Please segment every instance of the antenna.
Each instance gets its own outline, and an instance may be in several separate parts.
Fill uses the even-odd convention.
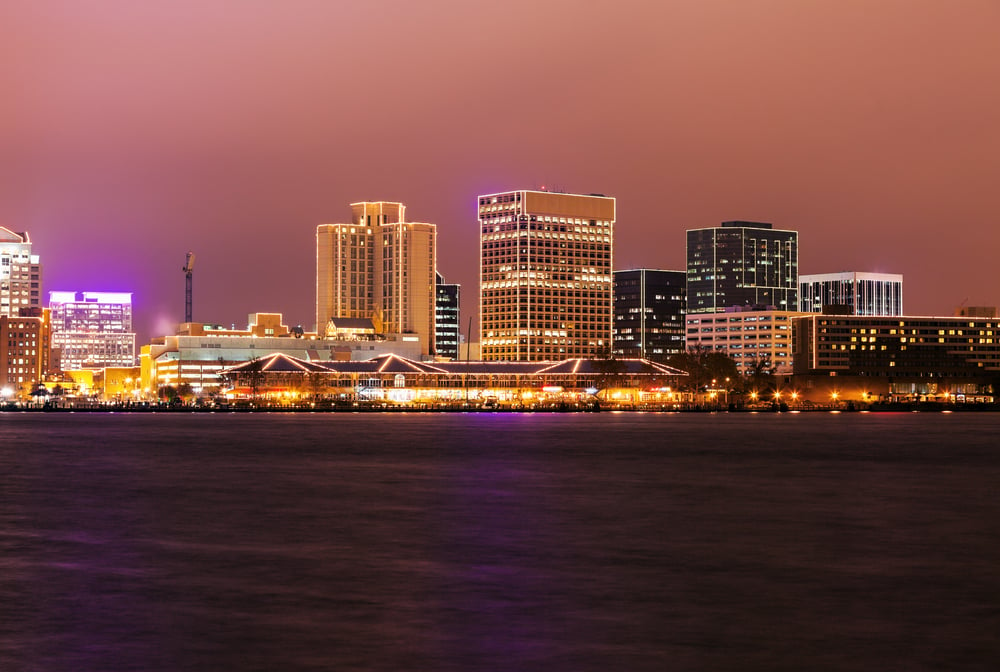
[[[192,312],[192,306],[193,302],[192,297],[193,293],[192,288],[192,280],[193,268],[195,260],[195,254],[189,250],[186,255],[186,261],[182,270],[185,274],[185,322],[189,323],[193,321]]]

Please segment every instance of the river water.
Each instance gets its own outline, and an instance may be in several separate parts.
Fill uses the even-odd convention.
[[[1000,654],[1000,414],[488,414],[42,414],[0,413],[0,670],[804,670],[995,670]]]

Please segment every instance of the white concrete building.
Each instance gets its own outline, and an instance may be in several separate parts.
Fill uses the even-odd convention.
[[[813,313],[830,312],[866,316],[903,316],[902,282],[904,277],[900,274],[857,272],[851,272],[799,275],[799,309],[804,312]]]

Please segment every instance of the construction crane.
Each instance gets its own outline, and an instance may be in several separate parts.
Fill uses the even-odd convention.
[[[186,257],[186,262],[182,270],[185,274],[185,322],[189,323],[193,321],[192,312],[192,280],[193,268],[195,260],[195,253],[188,251]]]

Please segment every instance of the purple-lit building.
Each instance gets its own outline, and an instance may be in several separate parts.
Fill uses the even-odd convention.
[[[52,348],[58,351],[61,370],[92,369],[111,367],[129,367],[135,365],[135,334],[132,327],[132,294],[119,292],[76,292],[54,291],[49,293],[49,304],[52,326]]]

